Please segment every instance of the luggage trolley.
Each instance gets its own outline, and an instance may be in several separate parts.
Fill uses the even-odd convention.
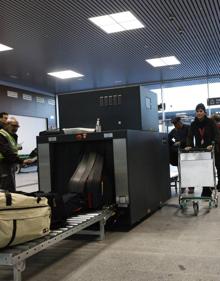
[[[214,148],[212,150],[202,149],[196,149],[196,148],[188,151],[179,149],[178,155],[179,163],[178,167],[179,171],[179,204],[181,209],[184,210],[189,202],[193,203],[194,214],[198,216],[199,208],[199,200],[203,200],[207,201],[210,209],[214,206],[217,207],[218,205],[218,198],[216,184]],[[192,195],[181,194],[182,188],[187,188],[189,187],[194,187],[195,189],[198,187],[202,190],[203,187],[208,187],[212,189],[211,197],[196,196]]]

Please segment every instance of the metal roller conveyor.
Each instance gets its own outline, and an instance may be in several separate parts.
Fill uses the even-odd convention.
[[[80,225],[78,223],[72,222],[71,221],[67,223],[69,224],[69,225],[73,227],[74,226]]]
[[[93,213],[89,213],[72,217],[67,219],[67,226],[52,231],[46,236],[42,238],[37,239],[33,241],[27,242],[20,245],[14,246],[4,250],[1,250],[0,255],[0,265],[13,266],[13,271],[14,281],[22,281],[21,273],[25,270],[26,262],[25,264],[27,258],[41,251],[46,249],[50,246],[55,244],[64,239],[70,236],[78,233],[88,235],[97,235],[100,240],[104,240],[104,225],[108,218],[114,215],[114,211],[111,208]],[[95,223],[99,223],[99,231],[84,230]]]
[[[83,218],[85,219],[79,218],[81,219],[71,219],[66,221],[68,222],[69,221],[73,221],[79,223],[81,223],[87,221],[88,219]]]

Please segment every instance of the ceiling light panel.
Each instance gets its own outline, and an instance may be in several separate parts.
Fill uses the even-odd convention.
[[[119,24],[126,30],[138,29],[143,27],[143,26],[140,22],[136,21],[126,21],[128,22],[123,22]]]
[[[154,67],[156,67],[167,66],[180,64],[180,62],[175,56],[171,56],[169,57],[165,57],[150,59],[146,59],[146,63],[147,62],[153,66]]]
[[[124,12],[112,14],[108,15],[116,21],[116,22],[120,23],[128,21],[134,21],[134,20],[138,21],[137,19],[131,12],[127,11],[128,12]]]
[[[165,63],[167,65],[173,65],[180,64],[180,62],[175,56],[171,56],[169,57],[165,57],[161,58]]]
[[[118,13],[97,17],[89,18],[90,22],[91,21],[102,29],[107,33],[113,33],[118,32],[135,29],[143,28],[144,26],[131,12],[127,11],[125,12]]]
[[[2,51],[6,51],[14,49],[10,47],[2,44],[0,44],[0,52]]]
[[[108,15],[103,16],[90,18],[88,19],[98,26],[105,26],[115,24],[115,20]]]
[[[163,62],[160,58],[157,58],[153,59],[147,59],[146,62],[147,62],[153,66],[154,67],[158,67],[167,65],[164,63],[166,62]]]
[[[100,26],[101,30],[102,29],[107,33],[114,33],[124,31],[126,30],[121,26],[117,24],[113,24],[115,25]]]
[[[67,70],[63,71],[53,72],[47,73],[48,75],[56,77],[61,79],[65,79],[74,78],[81,77],[85,76],[81,74],[71,70]]]

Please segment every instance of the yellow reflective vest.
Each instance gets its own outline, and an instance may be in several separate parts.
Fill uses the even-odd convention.
[[[18,154],[17,144],[13,137],[5,130],[4,129],[0,129],[0,134],[6,138],[9,144],[9,145],[14,153],[17,154]],[[0,155],[0,160],[4,159],[5,158],[1,152]]]

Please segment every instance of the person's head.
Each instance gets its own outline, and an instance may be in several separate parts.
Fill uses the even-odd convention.
[[[6,112],[0,112],[0,121],[2,124],[6,124],[7,122],[8,117],[8,113]]]
[[[202,120],[206,114],[206,109],[204,104],[203,103],[199,103],[199,105],[198,103],[195,110],[196,112],[196,117],[200,120]]]
[[[5,128],[9,133],[14,134],[16,133],[19,127],[20,127],[18,122],[15,117],[10,117],[7,121]]]
[[[219,114],[216,113],[212,115],[211,118],[213,120],[217,123],[220,123],[220,114]]]
[[[174,117],[176,118],[172,119],[172,121],[171,121],[176,129],[181,129],[183,125],[182,121],[181,123],[181,118],[179,117]]]

